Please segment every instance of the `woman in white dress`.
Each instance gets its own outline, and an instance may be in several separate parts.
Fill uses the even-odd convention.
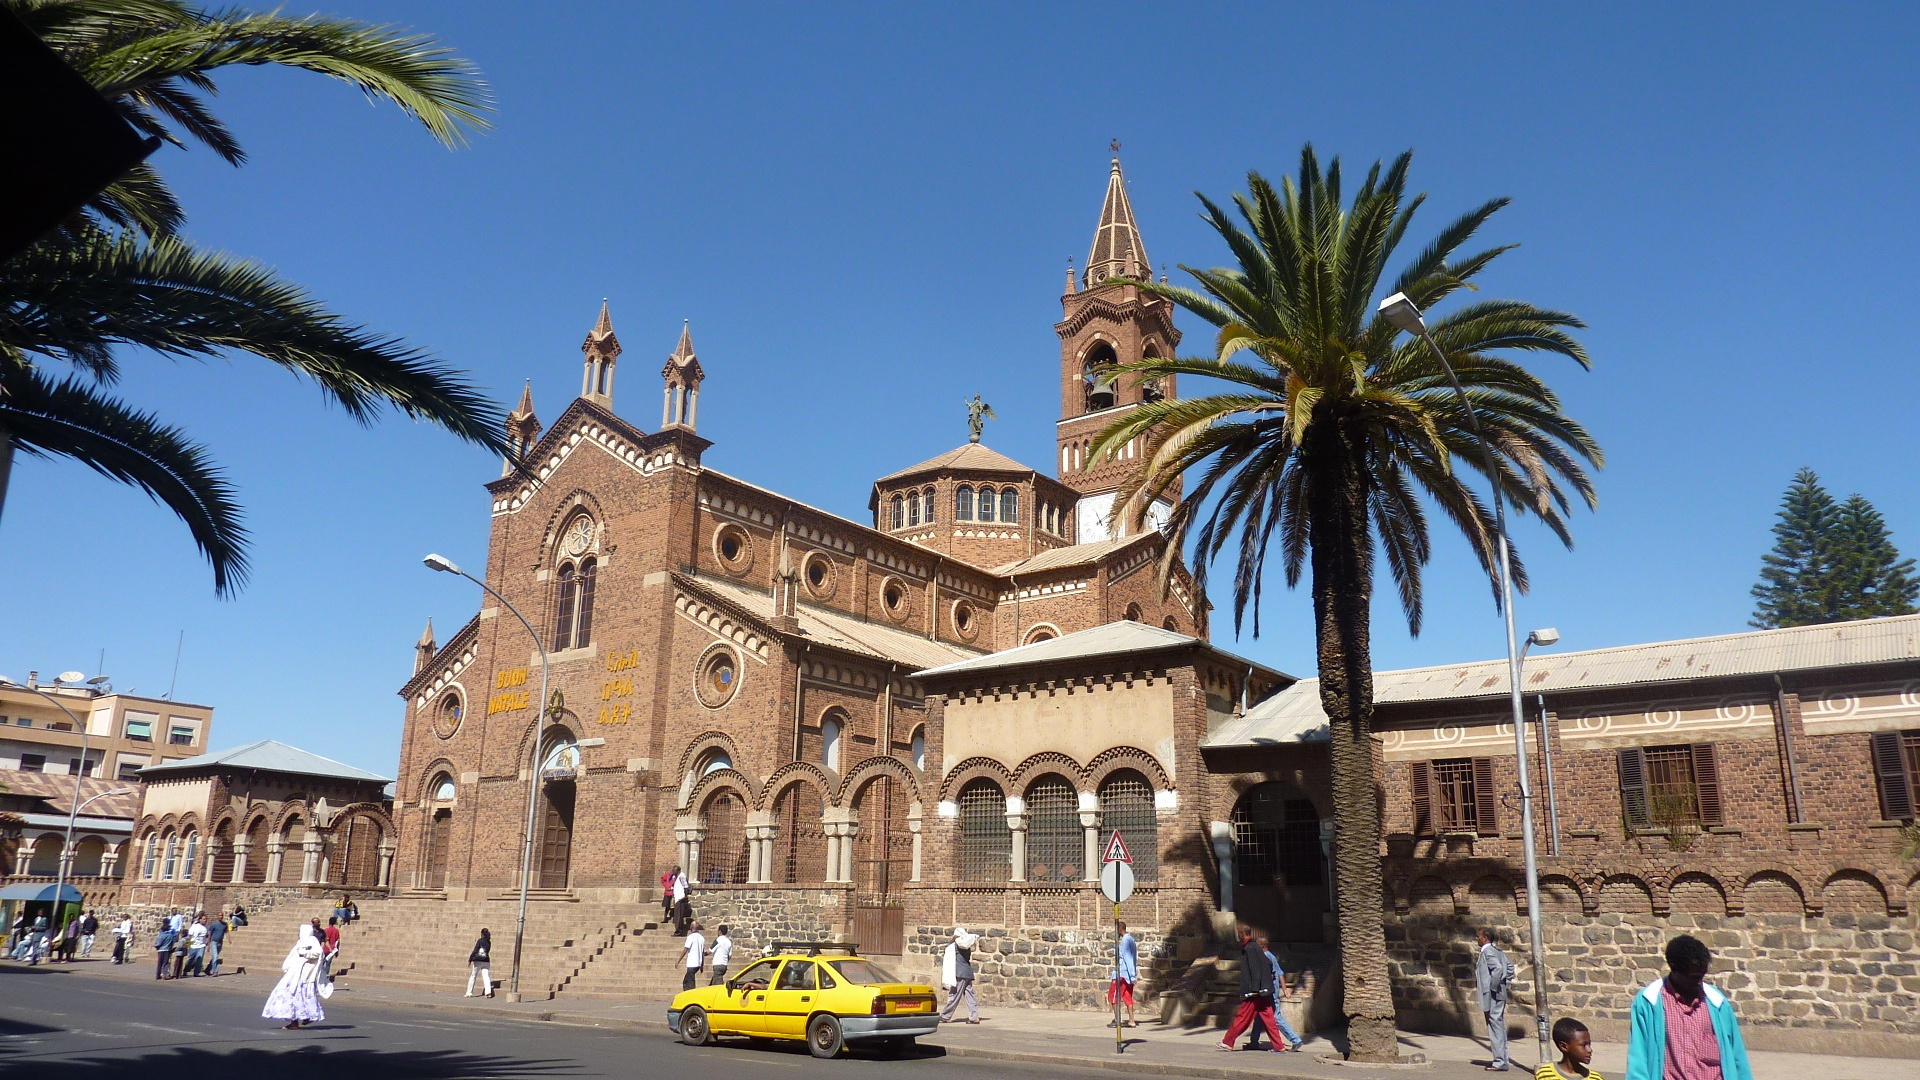
[[[299,940],[282,963],[283,975],[268,998],[262,1014],[263,1018],[288,1021],[284,1026],[290,1030],[326,1018],[316,989],[322,967],[323,951],[310,924],[301,924]]]

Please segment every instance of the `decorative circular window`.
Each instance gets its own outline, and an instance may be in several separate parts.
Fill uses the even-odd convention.
[[[968,601],[960,600],[953,603],[951,614],[952,623],[957,634],[967,640],[972,640],[978,636],[979,628],[979,620],[976,611]]]
[[[897,621],[904,621],[910,613],[910,596],[906,585],[897,578],[889,578],[882,584],[881,599],[883,609],[889,617]]]
[[[831,559],[823,553],[815,552],[806,558],[803,565],[802,576],[808,590],[814,596],[821,599],[829,598],[834,592],[836,576],[835,567]]]
[[[701,659],[696,676],[696,693],[702,704],[710,708],[717,708],[726,704],[737,692],[741,672],[737,656],[730,648],[717,644]]]
[[[753,565],[753,547],[751,539],[745,530],[736,525],[728,524],[715,531],[713,543],[714,553],[724,569],[733,574],[738,575],[746,573]]]
[[[464,710],[463,702],[458,692],[450,690],[434,703],[432,719],[435,734],[442,739],[449,739],[456,734],[462,722]]]
[[[569,556],[579,556],[590,550],[593,545],[596,530],[592,519],[584,514],[573,519],[563,531],[561,545],[563,553]]]

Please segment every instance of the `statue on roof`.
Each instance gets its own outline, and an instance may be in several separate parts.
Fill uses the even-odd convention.
[[[999,419],[991,406],[983,401],[980,394],[976,393],[972,399],[964,402],[968,410],[970,434],[969,442],[977,444],[981,441],[985,419]]]

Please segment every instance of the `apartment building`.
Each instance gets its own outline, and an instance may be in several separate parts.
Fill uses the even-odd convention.
[[[94,696],[79,688],[37,686],[36,690],[0,686],[0,770],[63,775],[81,774],[81,735],[75,721],[87,724],[86,776],[137,784],[140,768],[204,754],[213,713],[212,707],[122,693]]]

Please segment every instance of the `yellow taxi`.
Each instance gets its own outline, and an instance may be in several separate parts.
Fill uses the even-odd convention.
[[[907,983],[843,945],[777,942],[773,954],[757,961],[719,985],[700,987],[677,994],[668,1010],[668,1025],[687,1045],[709,1045],[719,1036],[743,1036],[756,1040],[804,1041],[814,1057],[832,1058],[849,1046],[872,1046],[891,1056],[910,1050],[917,1037],[937,1031],[936,994],[931,986]]]

